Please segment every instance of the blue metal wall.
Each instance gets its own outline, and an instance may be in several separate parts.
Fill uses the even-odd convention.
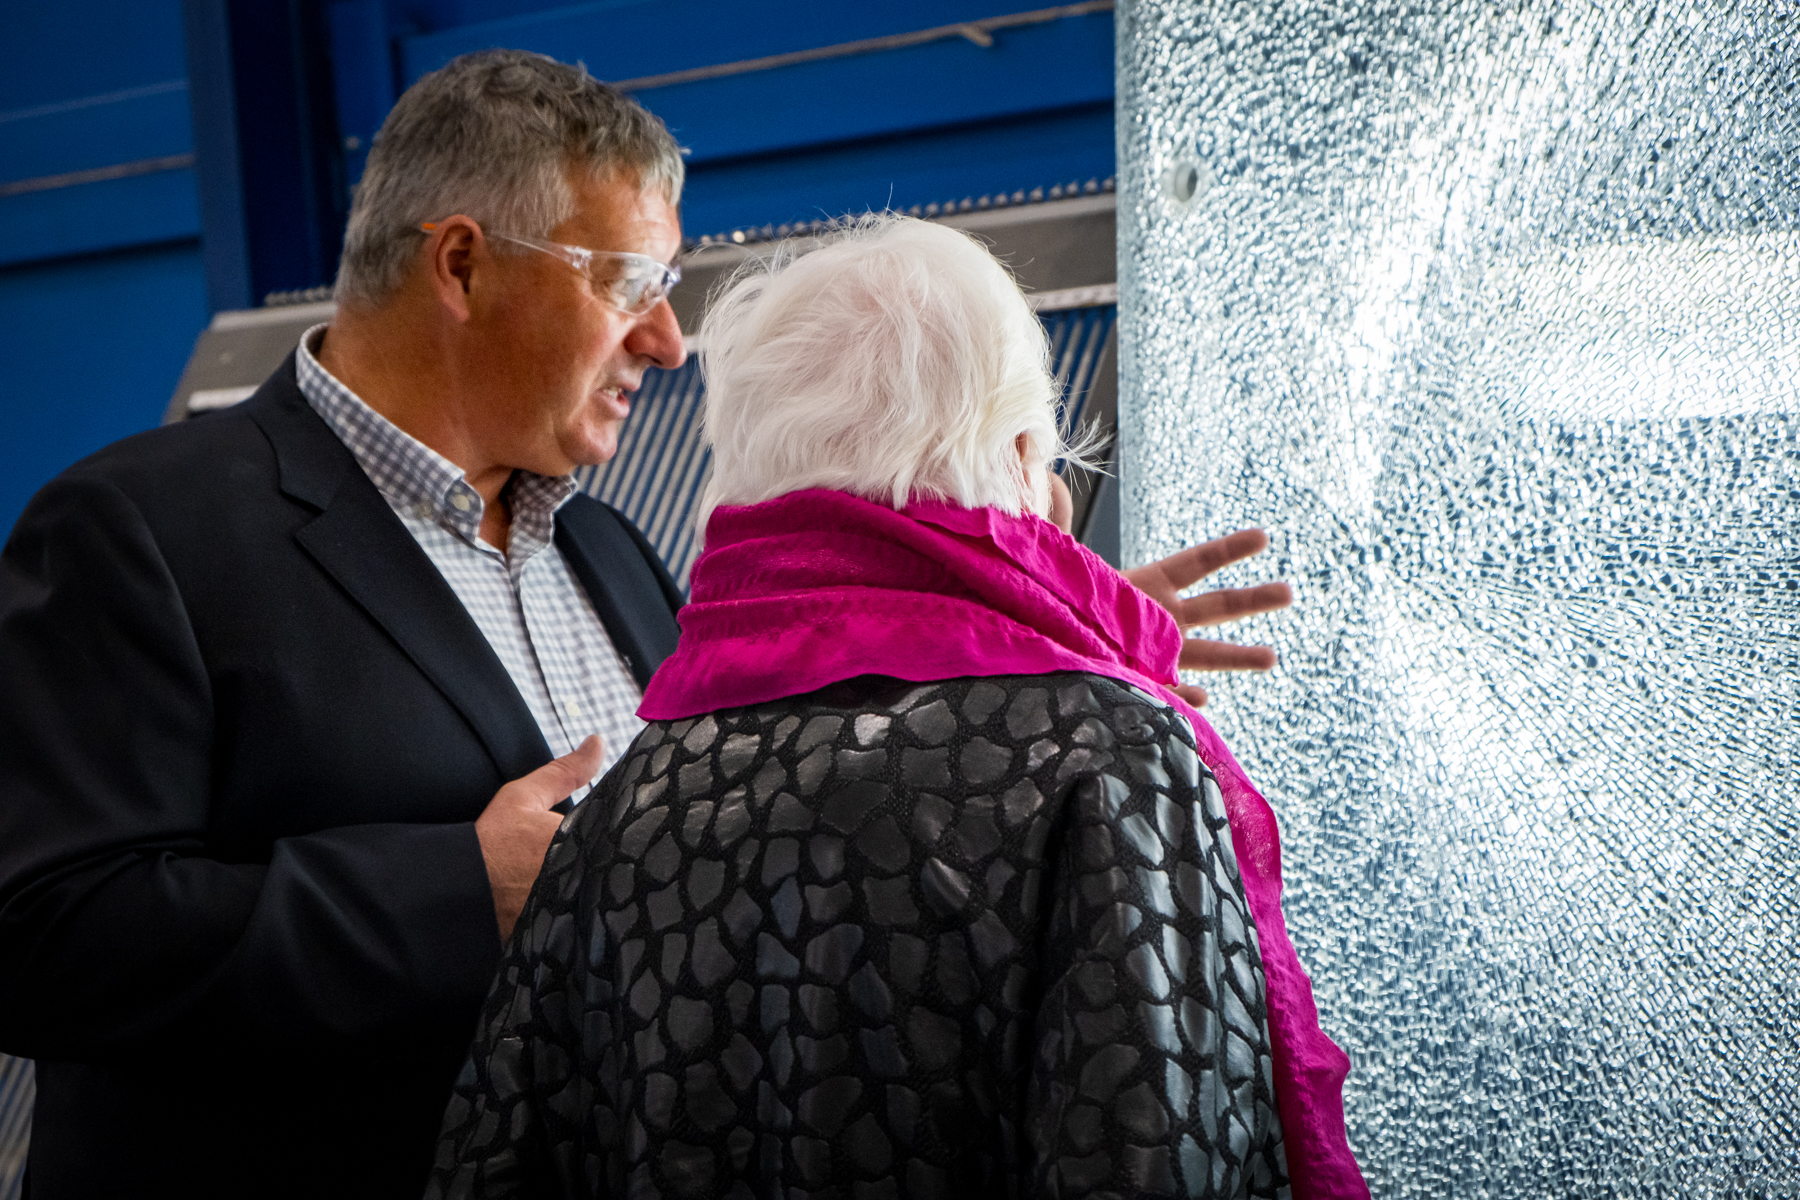
[[[1102,12],[998,32],[988,48],[962,38],[636,92],[692,152],[683,222],[694,236],[748,225],[775,224],[888,206],[900,207],[1112,175],[1112,13]],[[628,0],[501,17],[502,5],[446,2],[406,5],[375,0],[333,4],[333,54],[340,61],[378,62],[384,44],[402,86],[460,53],[504,44],[584,63],[597,76],[615,81],[897,34],[1036,8],[1043,0],[923,0],[877,5],[778,0],[753,5],[704,0]],[[376,90],[376,68],[355,81],[339,75],[339,109],[346,134],[364,147],[391,99]],[[379,13],[386,13],[388,42],[379,44]],[[444,20],[454,13],[490,20]]]
[[[156,423],[207,312],[205,300],[181,7],[177,0],[69,0],[52,5],[15,0],[0,5],[0,301],[0,533],[5,533],[32,492],[63,466],[113,440]]]
[[[727,63],[1014,13],[1042,0],[918,0],[882,5],[706,0],[611,0],[570,6],[524,0],[81,0],[55,4],[0,0],[0,395],[0,534],[36,488],[74,458],[156,421],[208,312],[257,304],[266,294],[328,284],[339,250],[343,215],[373,134],[400,89],[457,54],[489,46],[514,46],[583,62],[599,77],[617,80]],[[961,38],[636,92],[692,150],[683,223],[693,236],[1099,179],[1113,174],[1111,13],[1102,11],[997,32],[988,46]]]

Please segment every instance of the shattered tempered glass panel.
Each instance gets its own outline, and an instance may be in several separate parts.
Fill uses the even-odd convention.
[[[1800,1196],[1800,258],[1800,4],[1726,0],[1496,4],[1481,0],[1325,4],[1246,0],[1125,0],[1118,13],[1124,556],[1138,562],[1242,525],[1269,527],[1275,549],[1228,581],[1284,576],[1296,583],[1296,608],[1248,623],[1243,636],[1277,643],[1284,661],[1271,677],[1210,678],[1214,719],[1282,816],[1289,924],[1314,979],[1325,1025],[1356,1064],[1345,1095],[1351,1139],[1378,1197]]]

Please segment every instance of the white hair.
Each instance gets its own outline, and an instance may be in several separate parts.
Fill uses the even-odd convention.
[[[1025,469],[1084,454],[1064,441],[1054,409],[1060,391],[1051,374],[1046,334],[1007,269],[973,238],[955,229],[893,214],[878,214],[848,222],[807,253],[748,264],[713,301],[699,335],[706,388],[704,429],[713,450],[712,474],[697,517],[702,532],[715,506],[752,504],[805,488],[844,491],[898,509],[914,499],[932,498],[1019,514],[1025,497]],[[1027,443],[1023,464],[1015,441],[1022,433]]]
[[[375,138],[361,182],[357,185],[336,284],[338,302],[377,305],[399,287],[422,246],[418,225],[462,212],[490,232],[542,238],[576,211],[570,170],[601,178],[620,172],[635,175],[642,187],[656,190],[672,205],[678,204],[685,174],[680,149],[661,121],[634,101],[588,75],[584,68],[520,50],[491,50],[464,55],[418,80],[400,97]]]

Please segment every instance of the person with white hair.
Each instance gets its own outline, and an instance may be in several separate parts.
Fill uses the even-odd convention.
[[[1279,846],[1273,815],[1211,728],[1176,690],[1181,631],[1170,614],[1058,528],[1052,463],[1075,454],[1059,434],[1044,333],[1006,270],[962,232],[886,214],[853,223],[801,257],[753,266],[717,298],[702,328],[713,473],[701,511],[706,536],[676,649],[645,690],[645,731],[561,828],[510,942],[446,1116],[428,1196],[898,1196],[1005,1195],[1367,1196],[1345,1140],[1340,1089],[1349,1063],[1324,1035],[1279,910]]]

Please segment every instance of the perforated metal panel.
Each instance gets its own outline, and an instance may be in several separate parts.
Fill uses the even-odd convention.
[[[1284,661],[1273,677],[1209,680],[1215,721],[1274,802],[1283,827],[1288,924],[1314,979],[1323,1020],[1356,1064],[1345,1095],[1351,1138],[1379,1197],[1800,1196],[1800,351],[1800,7],[1791,2],[1298,4],[1129,0],[1120,10],[1121,425],[1126,556],[1167,554],[1201,531],[1264,523],[1298,604],[1245,632],[1277,643]]]
[[[0,1200],[14,1200],[19,1194],[28,1151],[32,1109],[35,1099],[34,1073],[32,1061],[0,1055]]]
[[[648,370],[634,400],[634,416],[623,426],[615,459],[602,466],[583,469],[577,476],[578,487],[618,508],[644,532],[683,591],[687,590],[689,570],[699,550],[693,517],[710,470],[711,454],[700,438],[704,388],[697,356],[675,371]]]

